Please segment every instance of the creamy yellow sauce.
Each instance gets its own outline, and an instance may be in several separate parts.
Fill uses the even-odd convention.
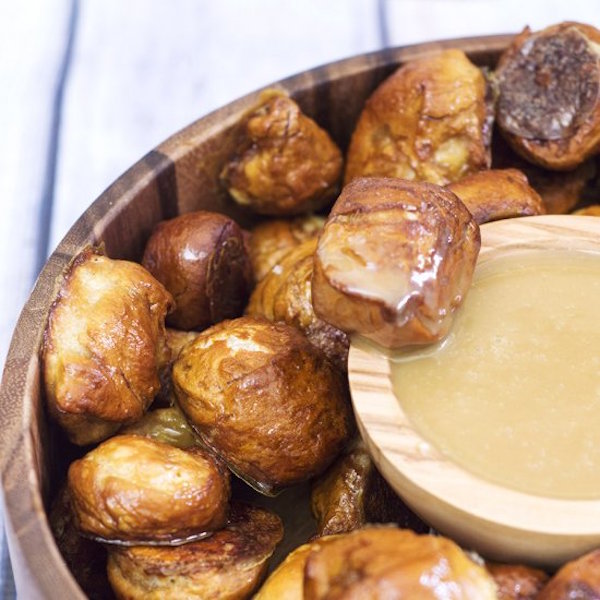
[[[441,344],[396,356],[392,360],[392,380],[395,392],[407,416],[419,433],[445,455],[472,472],[494,482],[522,491],[545,496],[582,499],[600,497],[600,255],[571,252],[552,252],[531,251],[499,258],[477,269],[472,286],[450,334]]]

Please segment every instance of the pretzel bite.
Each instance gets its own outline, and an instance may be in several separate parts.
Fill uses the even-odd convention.
[[[168,360],[168,350],[165,344],[165,316],[172,304],[172,298],[162,285],[138,264],[108,258],[89,248],[78,255],[70,265],[49,314],[42,347],[42,367],[49,411],[66,432],[72,443],[86,445],[102,440],[115,432],[122,424],[134,422],[142,417],[160,387],[159,366]]]
[[[346,370],[349,345],[348,335],[316,316],[312,304],[311,282],[313,271],[313,256],[317,246],[317,239],[313,238],[305,241],[288,252],[279,262],[277,268],[268,273],[257,285],[251,295],[246,311],[249,316],[261,316],[273,321],[282,321],[297,328],[335,364],[339,369]]]
[[[600,216],[600,204],[594,204],[575,211],[573,213],[574,215],[587,216]]]
[[[541,570],[521,565],[517,565],[493,563],[486,562],[485,566],[488,572],[492,575],[497,587],[498,600],[536,600],[540,591],[544,586],[548,579],[548,575]]]
[[[310,215],[293,219],[274,219],[260,224],[253,229],[249,238],[249,253],[256,281],[261,281],[267,274],[283,257],[286,253],[306,240],[317,237],[324,224],[326,218],[314,215]]]
[[[278,92],[270,92],[264,98],[264,102],[247,116],[243,138],[240,142],[242,150],[226,165],[221,174],[222,181],[235,201],[242,205],[247,205],[255,212],[267,215],[293,215],[316,210],[325,206],[336,196],[342,168],[342,154],[325,130],[304,114],[292,99]]]
[[[455,193],[466,206],[478,224],[507,218],[545,214],[545,207],[541,197],[529,184],[526,176],[521,172],[515,169],[487,170],[474,174],[448,185],[447,189]]]
[[[49,516],[49,523],[58,548],[69,569],[88,598],[92,600],[103,600],[111,597],[111,590],[106,574],[107,553],[105,548],[100,544],[80,535],[74,520],[70,496],[67,486],[63,485],[59,491],[52,505]]]
[[[314,260],[312,295],[314,309],[317,316],[347,333],[358,333],[384,346],[391,348],[431,343],[443,338],[449,330],[454,313],[468,291],[480,245],[479,228],[468,210],[455,194],[436,185],[389,178],[361,178],[347,185],[333,207],[319,240]]]
[[[594,599],[600,597],[600,549],[597,549],[573,561],[566,563],[549,581],[536,598],[536,600],[581,600]]]
[[[533,34],[528,27],[516,38],[500,57],[496,72],[499,93],[496,118],[501,132],[516,151],[530,161],[550,169],[569,170],[580,164],[588,157],[598,152],[600,141],[600,31],[591,26],[565,21]]]
[[[501,135],[494,135],[492,145],[492,169],[501,169],[514,168],[524,173],[528,180],[529,184],[542,198],[547,214],[562,214],[567,213],[581,201],[592,183],[596,174],[596,164],[594,159],[588,159],[571,171],[554,171],[532,164],[514,152]]]
[[[203,211],[199,211],[178,216],[173,219],[159,223],[155,228],[147,243],[142,261],[143,266],[159,280],[174,297],[176,309],[167,317],[167,323],[176,328],[185,330],[205,328],[221,320],[238,316],[242,313],[252,286],[253,277],[242,231],[233,220],[221,214]]]
[[[179,543],[191,538],[196,538],[223,526],[226,522],[230,488],[228,473],[211,454],[201,448],[195,447],[184,450],[156,440],[136,435],[119,435],[106,441],[70,466],[68,474],[68,484],[79,529],[89,536],[106,541],[126,544],[141,543]]]
[[[487,96],[487,83],[481,71],[469,61],[462,51],[449,48],[436,55],[415,60],[405,64],[379,86],[368,100],[353,133],[347,156],[345,184],[355,178],[367,176],[390,177],[424,181],[443,185],[490,166],[490,148],[492,108]]]
[[[311,507],[317,523],[317,535],[324,536],[352,531],[370,523],[387,523],[394,522],[402,527],[422,532],[429,532],[429,527],[406,506],[376,469],[361,439],[359,437],[352,446],[333,463],[326,472],[313,483],[311,495]]]
[[[369,527],[339,537],[335,540],[310,553],[306,561],[304,580],[304,599],[309,600],[327,599],[394,598],[417,598],[421,599],[460,598],[477,600],[496,599],[496,587],[492,578],[483,568],[475,564],[456,544],[447,538],[416,534],[412,531],[389,527]]]
[[[231,470],[263,494],[274,494],[281,488],[306,480],[320,473],[329,465],[344,446],[352,427],[347,385],[344,376],[296,329],[283,323],[272,323],[264,319],[243,317],[221,323],[204,332],[183,349],[173,368],[174,385],[181,408],[207,445],[226,461]]]
[[[199,445],[200,441],[198,436],[194,431],[177,405],[174,405],[168,408],[161,408],[148,411],[141,420],[120,430],[119,435],[123,434],[140,435],[184,449]]]
[[[209,538],[175,547],[111,547],[109,551],[108,576],[117,598],[155,600],[189,598],[231,600],[248,598],[261,581],[266,571],[268,561],[283,535],[283,527],[280,518],[267,510],[240,503],[233,503],[227,525]]]
[[[304,571],[307,557],[313,550],[317,550],[340,536],[330,535],[300,546],[291,552],[279,566],[270,575],[252,600],[304,600]]]

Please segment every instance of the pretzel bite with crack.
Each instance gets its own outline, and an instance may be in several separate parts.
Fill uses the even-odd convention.
[[[237,203],[248,206],[257,213],[276,216],[293,215],[317,210],[327,205],[336,195],[342,168],[342,156],[339,149],[325,130],[309,117],[303,114],[296,102],[280,92],[272,91],[265,95],[262,104],[247,116],[240,146],[242,150],[222,170],[221,179],[232,197]]]
[[[243,317],[223,322],[205,331],[183,349],[173,367],[173,381],[180,406],[206,445],[226,461],[232,471],[260,492],[271,496],[282,488],[308,479],[322,472],[334,459],[344,446],[353,426],[346,379],[308,339],[294,328],[284,323],[273,323],[261,318]]]
[[[480,246],[480,236],[477,224],[465,206],[454,193],[432,184],[389,178],[360,178],[347,185],[333,207],[319,240],[314,259],[312,286],[313,307],[317,316],[347,333],[357,333],[388,348],[426,344],[442,339],[450,328],[454,313],[468,291]]]
[[[108,576],[117,598],[154,600],[189,598],[229,600],[241,600],[249,597],[259,584],[266,573],[269,559],[283,536],[283,527],[279,517],[267,510],[236,502],[232,506],[228,522],[224,528],[216,532],[209,538],[175,547],[113,547],[109,548]]]
[[[106,574],[107,553],[105,548],[100,544],[80,535],[76,525],[72,509],[69,491],[65,483],[60,489],[52,505],[49,516],[49,524],[57,546],[64,560],[77,582],[89,599],[94,600],[104,600],[111,597],[111,590]]]
[[[596,549],[562,566],[550,579],[537,596],[535,600],[573,600],[577,599],[590,600],[600,597],[600,549]]]
[[[176,404],[167,408],[160,408],[148,411],[141,420],[131,425],[122,428],[119,432],[120,435],[139,435],[172,445],[179,448],[186,449],[200,444],[200,440],[198,436],[189,424],[179,407]]]
[[[108,542],[127,544],[156,543],[173,544],[200,537],[223,526],[226,521],[230,489],[229,472],[207,451],[197,446],[184,450],[150,438],[136,435],[118,435],[104,442],[80,459],[73,462],[68,470],[68,484],[79,529],[86,535]]]
[[[181,215],[158,224],[153,231],[147,243],[141,264],[172,294],[175,301],[175,309],[166,319],[170,326],[183,330],[202,329],[222,320],[238,316],[242,313],[253,283],[253,276],[242,230],[232,219],[221,214],[204,211],[199,211]]]
[[[549,169],[564,170],[572,169],[597,152],[600,146],[600,31],[591,26],[572,22],[564,22],[534,33],[528,28],[518,35],[500,57],[495,74],[498,85],[498,97],[496,119],[502,133],[511,146],[526,159]]]
[[[307,557],[313,550],[317,550],[340,536],[330,535],[302,545],[292,551],[278,567],[272,572],[252,600],[304,600],[304,571]]]
[[[322,536],[349,532],[362,527],[368,523],[394,523],[402,527],[421,532],[427,532],[431,529],[405,505],[377,470],[362,440],[359,438],[313,483],[311,495],[311,508],[317,522],[317,535]]]
[[[165,316],[172,305],[171,295],[145,269],[136,263],[108,258],[90,247],[79,254],[68,268],[56,299],[50,309],[42,346],[42,368],[49,412],[65,431],[72,442],[81,446],[100,441],[112,434],[123,424],[135,422],[141,418],[160,388],[159,367],[167,361],[169,354],[165,342]]]
[[[487,82],[481,70],[471,63],[460,49],[447,49],[435,55],[406,63],[380,85],[367,101],[353,134],[347,156],[345,184],[356,178],[368,176],[389,177],[423,181],[444,185],[477,171],[489,168],[491,160],[490,147],[493,109],[489,98]]]
[[[421,599],[460,598],[477,600],[496,599],[496,587],[492,578],[483,568],[476,564],[453,542],[446,538],[427,535],[418,535],[411,531],[382,526],[370,527],[340,536],[335,540],[310,553],[306,561],[304,579],[304,596],[306,600],[332,599],[387,598],[417,598]]]
[[[465,205],[476,221],[480,225],[486,222],[515,217],[538,215],[545,214],[545,207],[542,199],[539,195],[529,184],[526,176],[521,172],[515,169],[488,170],[473,174],[445,187],[455,193]]]
[[[549,578],[545,572],[528,566],[520,565],[493,563],[486,562],[485,567],[492,576],[496,584],[497,588],[498,600],[535,600]]]
[[[317,238],[312,238],[291,249],[279,262],[277,268],[268,273],[257,285],[251,294],[246,313],[251,316],[262,316],[271,321],[282,321],[297,328],[341,370],[346,371],[349,346],[348,335],[316,316],[312,304],[311,282],[313,271],[313,256],[317,246]]]
[[[292,219],[275,219],[261,223],[252,230],[249,239],[249,253],[256,281],[260,282],[283,257],[288,251],[309,239],[317,237],[325,222],[325,218],[317,215],[309,215]]]

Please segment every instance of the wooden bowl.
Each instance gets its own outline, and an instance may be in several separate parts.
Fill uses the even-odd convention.
[[[110,257],[139,260],[147,238],[157,221],[197,209],[213,210],[229,214],[245,226],[251,222],[249,215],[232,203],[219,184],[218,175],[224,163],[236,148],[236,127],[242,115],[258,101],[258,92],[237,100],[190,125],[147,154],[104,192],[77,221],[48,260],[18,321],[6,362],[0,394],[0,416],[3,431],[0,437],[0,450],[7,533],[17,588],[22,598],[80,598],[84,597],[62,560],[49,529],[46,515],[49,504],[64,475],[72,450],[47,416],[40,379],[39,349],[48,311],[55,294],[57,280],[69,262],[85,245],[103,243]],[[353,127],[365,100],[377,85],[402,62],[435,53],[444,48],[455,47],[462,48],[477,65],[493,67],[500,52],[509,42],[510,36],[494,36],[424,44],[367,54],[315,69],[284,80],[271,86],[286,90],[310,116],[327,129],[345,151]],[[295,510],[296,505],[306,505],[306,497],[298,498],[290,492],[285,497],[295,522],[287,522],[288,531],[298,531],[295,542],[304,542],[298,523],[305,512]]]
[[[351,345],[349,360],[349,376],[352,398],[360,431],[379,469],[395,490],[413,510],[440,532],[454,539],[466,548],[472,548],[495,560],[555,567],[600,546],[600,500],[575,500],[544,497],[516,491],[481,478],[459,466],[426,441],[414,428],[393,391],[390,374],[390,361],[385,354],[358,340]],[[476,270],[508,255],[538,250],[600,253],[600,218],[561,215],[509,219],[486,224],[481,227],[482,245]]]

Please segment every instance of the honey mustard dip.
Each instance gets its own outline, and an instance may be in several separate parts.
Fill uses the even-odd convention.
[[[471,289],[449,335],[443,342],[426,348],[394,355],[390,366],[394,390],[403,410],[418,432],[447,457],[466,469],[488,480],[520,491],[543,496],[579,499],[600,498],[600,254],[570,251],[552,251],[530,250],[502,256],[477,268]]]

